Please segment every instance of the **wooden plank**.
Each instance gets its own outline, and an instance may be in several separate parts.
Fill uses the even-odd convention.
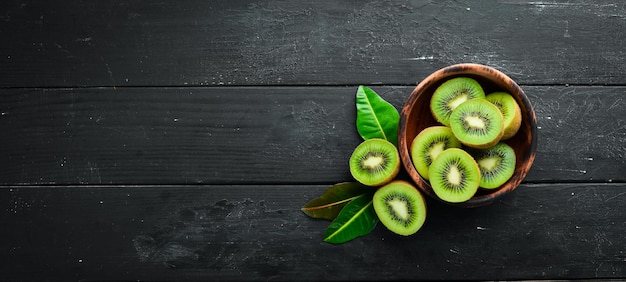
[[[3,39],[0,43],[0,87],[148,86],[219,85],[300,85],[413,84],[435,70],[454,63],[471,62],[486,64],[498,68],[523,84],[623,84],[626,70],[625,30],[626,6],[616,0],[555,2],[515,1],[369,1],[365,2],[321,1],[292,2],[276,1],[221,1],[149,2],[135,0],[90,2],[71,0],[67,1],[4,1],[0,7],[0,33]]]
[[[315,183],[322,184],[351,180],[346,164],[352,151],[360,141],[355,125],[354,87],[217,87],[213,88],[127,88],[63,89],[17,89],[0,91],[0,129],[4,137],[0,141],[0,184],[136,184]],[[539,133],[537,158],[526,180],[530,182],[618,182],[626,180],[626,147],[626,114],[623,110],[625,87],[549,87],[530,86],[524,87],[535,107],[538,119]],[[377,92],[400,109],[412,87],[373,87]]]
[[[448,206],[429,199],[427,220],[421,231],[411,237],[398,237],[379,224],[372,233],[343,245],[333,245],[322,242],[323,233],[330,222],[309,218],[299,211],[299,207],[326,189],[324,185],[164,186],[11,187],[0,190],[0,220],[3,224],[0,272],[0,279],[5,280],[303,280],[433,280],[445,279],[492,280],[543,279],[617,278],[626,276],[626,239],[623,235],[626,225],[626,211],[624,207],[626,184],[572,184],[524,185],[491,206],[467,210]]]

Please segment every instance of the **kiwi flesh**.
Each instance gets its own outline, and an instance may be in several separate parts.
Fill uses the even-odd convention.
[[[353,177],[362,184],[370,186],[378,186],[383,185],[391,181],[398,174],[400,167],[400,160],[397,148],[390,142],[386,140],[378,138],[372,138],[364,141],[356,147],[351,156],[349,162],[350,171]]]
[[[462,144],[460,142],[454,135],[449,127],[443,126],[431,126],[421,131],[414,139],[410,147],[411,157],[414,165],[417,171],[424,179],[429,180],[429,168],[432,162],[440,153],[449,148],[461,148]]]
[[[514,136],[518,131],[521,125],[522,118],[521,111],[519,105],[513,97],[509,93],[503,92],[496,92],[489,94],[485,97],[488,101],[497,106],[503,115],[504,126],[504,130],[503,135],[501,138],[502,140],[506,140]]]
[[[373,203],[374,209],[378,217],[385,227],[394,233],[405,236],[411,235],[415,233],[421,228],[425,221],[426,217],[426,204],[424,199],[419,191],[414,186],[407,182],[402,180],[395,180],[377,190],[373,197]]]
[[[481,175],[481,178],[479,186],[486,189],[494,189],[499,187],[510,179],[514,173],[516,162],[516,157],[514,149],[504,142],[499,142],[498,144],[489,148],[480,150],[476,149],[469,151],[470,155],[472,155],[479,167]]]
[[[503,115],[497,107],[485,99],[481,98],[467,101],[458,106],[452,113],[450,117],[450,126],[453,133],[461,143],[467,146],[481,149],[491,147],[499,142],[504,132]]]
[[[464,150],[457,148],[451,148],[442,152],[432,163],[429,171],[430,183],[433,190],[440,199],[447,202],[456,203],[464,202],[472,198],[476,193],[479,187],[481,175],[478,165],[472,156]]]
[[[432,113],[436,120],[444,125],[449,126],[449,119],[453,110],[465,101],[477,98],[485,98],[485,93],[482,87],[475,79],[468,77],[456,77],[443,82],[434,92],[431,98],[430,107]]]

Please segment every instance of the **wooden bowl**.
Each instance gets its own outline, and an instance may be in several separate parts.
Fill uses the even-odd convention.
[[[432,115],[430,109],[430,100],[434,91],[440,84],[449,79],[462,76],[474,78],[481,84],[487,94],[497,91],[504,91],[510,93],[516,100],[521,108],[522,116],[522,124],[516,135],[509,139],[504,141],[516,151],[516,166],[514,174],[505,184],[498,188],[489,190],[482,189],[468,201],[460,203],[445,203],[462,207],[476,207],[490,204],[516,188],[522,181],[530,169],[535,158],[537,137],[535,112],[528,98],[520,87],[510,77],[495,69],[487,66],[476,64],[456,64],[441,69],[433,73],[420,82],[410,95],[402,108],[399,130],[399,151],[404,168],[421,191],[430,196],[441,201],[433,191],[428,181],[421,177],[414,167],[410,154],[410,147],[415,136],[427,127],[439,124]]]

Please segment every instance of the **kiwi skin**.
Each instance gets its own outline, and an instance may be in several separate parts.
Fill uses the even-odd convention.
[[[472,156],[463,149],[455,148],[450,148],[441,153],[438,157],[432,164],[430,170],[430,183],[433,190],[440,200],[452,203],[457,203],[464,202],[472,198],[478,190],[480,182],[480,171],[478,165]],[[452,159],[464,162],[465,168],[463,171],[470,173],[461,175],[465,177],[465,185],[462,191],[446,186],[450,176],[446,170],[446,162],[450,160]]]
[[[391,182],[399,172],[400,168],[400,159],[398,149],[390,142],[380,138],[372,138],[364,141],[356,147],[351,156],[349,161],[350,171],[355,180],[367,186],[379,186]],[[362,166],[369,166],[367,159],[377,165],[381,162],[385,165],[391,167],[377,168],[369,167],[374,171],[365,171]],[[379,154],[387,154],[385,157]]]
[[[515,135],[518,131],[521,125],[522,117],[521,110],[519,105],[515,99],[508,93],[504,92],[495,92],[491,93],[485,97],[488,101],[497,106],[501,111],[503,115],[504,125],[504,131],[501,140],[505,140],[509,139]]]
[[[426,203],[423,196],[414,186],[407,182],[402,180],[394,180],[376,191],[373,197],[373,203],[374,209],[378,217],[385,227],[391,231],[399,235],[408,236],[417,232],[424,224],[426,217]],[[401,222],[406,220],[408,222]]]
[[[482,87],[475,79],[468,77],[456,77],[443,82],[434,92],[430,101],[430,109],[433,116],[437,121],[446,126],[450,126],[450,116],[453,110],[465,101],[477,98],[485,98],[485,93]]]

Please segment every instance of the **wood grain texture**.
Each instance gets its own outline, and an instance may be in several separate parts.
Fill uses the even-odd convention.
[[[0,243],[0,280],[166,280],[171,281],[226,280],[237,281],[300,280],[498,280],[626,278],[626,146],[626,78],[626,5],[618,1],[460,1],[392,0],[372,1],[144,1],[136,0],[68,1],[0,0]],[[539,133],[535,163],[521,186],[492,205],[474,209],[458,209],[428,198],[428,218],[422,230],[412,237],[397,237],[380,225],[370,234],[340,246],[321,241],[329,221],[310,219],[298,209],[334,183],[351,180],[346,161],[360,139],[355,128],[354,95],[358,84],[369,85],[399,109],[418,82],[440,67],[465,62],[485,64],[504,72],[521,85],[535,107]]]
[[[626,70],[626,52],[624,48],[626,24],[626,7],[619,1],[589,1],[580,0],[563,2],[521,1],[371,1],[363,2],[312,1],[304,2],[266,1],[262,3],[250,1],[188,1],[183,5],[177,2],[146,2],[137,0],[88,2],[72,0],[68,1],[4,1],[0,6],[0,33],[4,39],[0,42],[0,87],[150,86],[217,85],[319,85],[394,84],[411,85],[438,68],[456,63],[469,62],[485,64],[498,68],[522,84],[624,84],[623,74]]]
[[[298,208],[328,187],[321,185],[168,186],[10,187],[0,190],[2,232],[0,279],[5,280],[207,280],[427,280],[452,279],[456,280],[616,278],[625,276],[626,242],[623,231],[626,226],[626,212],[623,208],[626,186],[622,184],[552,184],[548,185],[524,185],[492,205],[470,210],[445,206],[429,199],[427,221],[415,236],[401,237],[392,234],[380,224],[372,233],[343,245],[333,245],[322,242],[323,232],[330,222],[308,218]]]
[[[0,184],[189,184],[312,183],[325,184],[351,180],[346,164],[350,155],[361,140],[355,128],[355,87],[218,87],[214,88],[165,88],[17,89],[0,91],[0,128],[6,137],[0,140]],[[522,86],[534,106],[538,121],[538,140],[537,157],[525,181],[534,183],[561,182],[624,182],[626,169],[626,113],[623,109],[625,87],[562,87]],[[399,110],[414,87],[373,87]]]

